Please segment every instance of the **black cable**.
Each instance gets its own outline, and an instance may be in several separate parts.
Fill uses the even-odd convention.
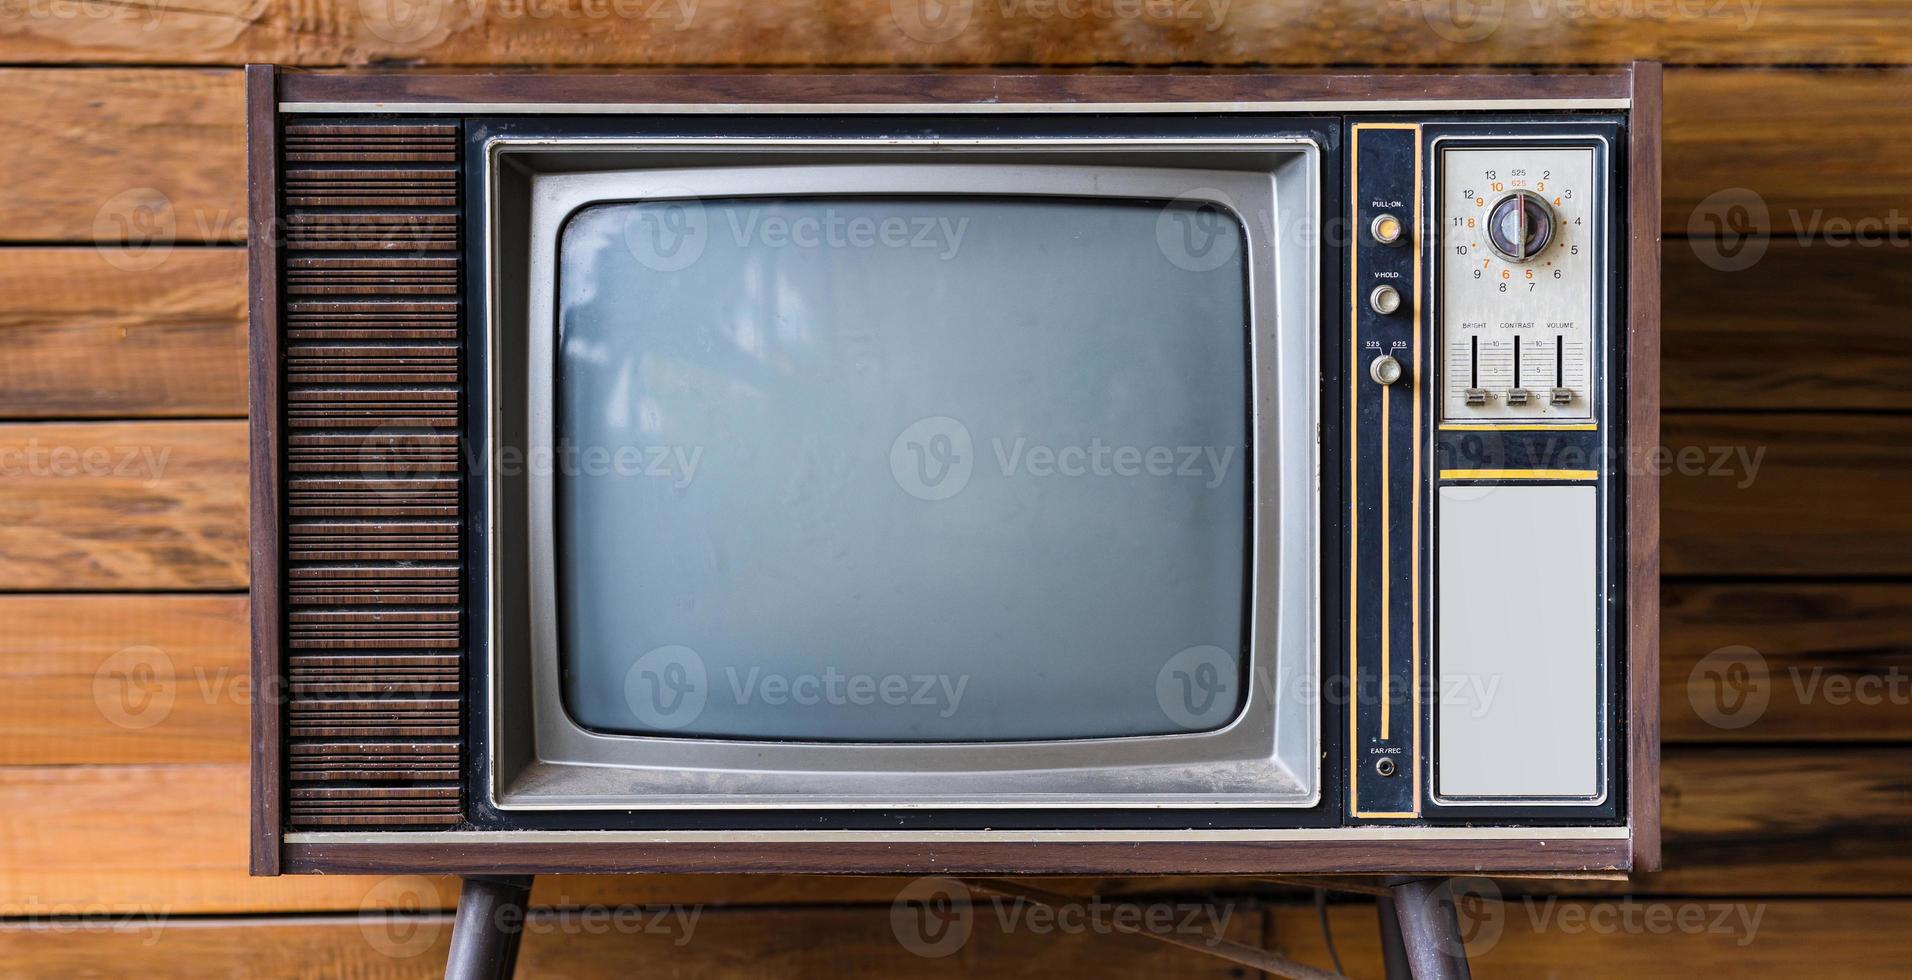
[[[1336,973],[1342,976],[1346,975],[1334,943],[1327,907],[1327,890],[1323,888],[1314,888],[1314,899],[1317,916],[1326,949]]]

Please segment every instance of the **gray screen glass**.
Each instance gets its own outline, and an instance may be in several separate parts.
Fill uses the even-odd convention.
[[[603,203],[578,210],[560,233],[555,453],[559,641],[565,702],[577,723],[605,732],[743,739],[892,742],[1078,739],[1213,730],[1233,719],[1242,704],[1249,482],[1246,245],[1239,219],[1215,208],[1131,199],[868,196]]]

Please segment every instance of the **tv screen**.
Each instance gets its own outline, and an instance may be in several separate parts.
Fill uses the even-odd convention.
[[[1243,705],[1251,467],[1246,233],[1235,215],[1211,206],[1122,198],[811,195],[596,203],[573,212],[559,236],[555,372],[557,624],[564,706],[580,726],[605,733],[770,741],[969,742],[1103,738],[1213,730],[1228,724]]]

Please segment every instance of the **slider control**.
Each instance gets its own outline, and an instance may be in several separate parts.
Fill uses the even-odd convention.
[[[1565,340],[1564,335],[1556,338],[1555,357],[1555,384],[1550,393],[1550,404],[1557,406],[1569,405],[1573,399],[1573,391],[1564,385],[1564,348]]]
[[[1506,392],[1506,403],[1510,406],[1522,406],[1528,404],[1531,399],[1531,392],[1522,387],[1521,376],[1521,339],[1518,335],[1513,340],[1513,387]]]
[[[1464,393],[1465,404],[1469,406],[1484,406],[1487,401],[1487,391],[1479,385],[1479,335],[1470,335],[1470,347],[1469,383]]]

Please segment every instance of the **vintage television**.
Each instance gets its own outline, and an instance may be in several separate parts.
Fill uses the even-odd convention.
[[[258,873],[686,871],[1394,874],[1629,871],[1657,864],[1656,478],[1630,461],[1657,439],[1659,72],[1647,66],[1557,74],[356,74],[250,71],[255,869]]]

